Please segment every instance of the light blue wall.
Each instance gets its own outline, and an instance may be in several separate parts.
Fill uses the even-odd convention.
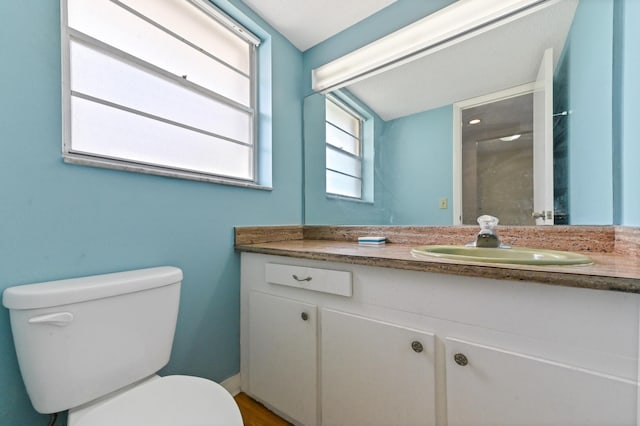
[[[384,183],[382,190],[385,194],[384,203],[389,212],[389,224],[444,225],[452,225],[453,165],[453,109],[450,105],[387,122],[380,149],[381,161],[381,179]],[[439,201],[442,197],[449,199],[449,209],[439,209]]]
[[[61,159],[60,16],[58,0],[0,1],[0,137],[2,148],[0,158],[0,289],[19,284],[160,265],[175,265],[185,270],[176,339],[172,358],[164,372],[197,375],[221,381],[239,372],[239,255],[233,251],[233,227],[237,225],[301,224],[302,186],[302,54],[275,32],[271,41],[274,64],[271,79],[273,86],[272,117],[262,117],[273,123],[273,191],[263,191],[64,164]],[[8,311],[0,307],[0,425],[28,425],[45,424],[46,418],[34,412],[26,395],[19,372],[11,336]],[[241,2],[219,2],[222,7],[236,7],[255,18]]]
[[[640,2],[636,0],[623,0],[623,17],[622,74],[622,95],[621,104],[622,108],[621,151],[621,186],[622,203],[621,224],[629,226],[640,226],[640,50],[637,45],[640,40]]]
[[[571,224],[579,225],[610,224],[614,223],[613,210],[613,102],[612,96],[613,82],[613,1],[587,0],[579,3],[567,42],[565,56],[569,62],[567,95],[570,114],[568,118],[568,206]]]

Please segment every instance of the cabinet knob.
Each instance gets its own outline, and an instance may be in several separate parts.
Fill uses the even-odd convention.
[[[413,341],[411,344],[411,348],[412,348],[414,352],[419,353],[423,352],[424,348],[422,343],[418,341]]]
[[[461,366],[464,366],[468,365],[468,359],[464,354],[460,353],[456,353],[455,355],[454,353],[454,360],[457,364]]]
[[[301,319],[305,321],[307,321],[309,317],[308,313],[304,312],[302,312],[301,315]]]

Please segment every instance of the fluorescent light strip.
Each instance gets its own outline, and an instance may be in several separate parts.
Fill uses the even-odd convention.
[[[424,52],[438,45],[460,37],[518,13],[524,12],[541,3],[554,3],[559,0],[460,0],[414,23],[335,60],[312,70],[312,87],[314,91],[325,92],[339,88],[363,78],[372,72],[385,70],[406,62],[413,56]]]

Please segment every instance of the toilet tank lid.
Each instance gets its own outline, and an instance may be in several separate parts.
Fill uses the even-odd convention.
[[[76,278],[10,287],[3,291],[3,305],[10,309],[33,309],[58,306],[119,295],[179,283],[183,277],[182,270],[176,267],[164,266],[130,271]]]

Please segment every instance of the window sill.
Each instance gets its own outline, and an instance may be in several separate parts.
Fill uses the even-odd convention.
[[[326,198],[332,200],[347,201],[360,204],[374,205],[374,202],[360,199],[352,198],[344,196],[328,194],[326,194]]]
[[[167,177],[234,186],[261,190],[272,191],[272,186],[265,186],[250,182],[236,180],[194,172],[168,169],[154,166],[94,157],[77,154],[63,153],[63,159],[64,163],[88,166],[123,171],[161,176]]]

